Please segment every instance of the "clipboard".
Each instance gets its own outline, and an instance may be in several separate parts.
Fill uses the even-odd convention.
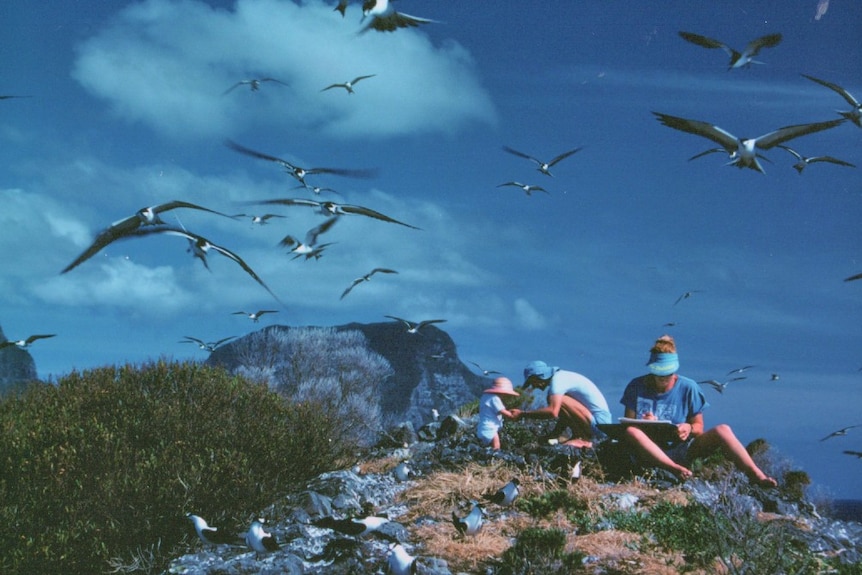
[[[621,440],[625,435],[625,429],[630,426],[635,426],[641,429],[653,440],[659,442],[673,442],[678,440],[678,433],[677,426],[668,420],[656,420],[636,419],[621,417],[619,423],[599,424],[597,426],[600,430],[612,439]]]

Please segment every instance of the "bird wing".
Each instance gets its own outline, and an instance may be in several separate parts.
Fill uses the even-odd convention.
[[[405,319],[394,316],[389,315],[385,315],[385,317],[389,318],[402,323],[406,325],[408,328],[412,328],[413,324],[409,321]]]
[[[341,295],[340,299],[344,299],[350,292],[353,288],[364,281],[367,281],[363,278],[358,278],[353,281],[349,287],[345,289]]]
[[[339,218],[339,216],[334,216],[329,218],[324,222],[308,231],[305,238],[305,244],[311,247],[316,244],[318,236],[330,229]]]
[[[362,178],[366,179],[376,177],[378,170],[374,169],[348,169],[324,167],[314,167],[305,170],[306,174],[311,175],[324,173],[334,175],[347,177]]]
[[[194,209],[211,213],[231,218],[238,217],[236,216],[230,216],[221,212],[192,203],[179,200],[175,200],[170,202],[164,203],[150,208],[155,213],[160,213],[178,208],[183,208]]]
[[[430,320],[426,320],[420,321],[416,328],[417,330],[427,325],[435,323],[442,323],[448,321],[445,319],[434,319]]]
[[[726,131],[718,127],[702,121],[687,119],[656,112],[653,112],[663,125],[682,131],[707,138],[715,142],[724,148],[729,153],[736,151],[739,144],[738,138]]]
[[[862,279],[862,273],[861,273],[850,276],[844,279],[845,282],[853,281],[857,280]]]
[[[725,44],[717,40],[705,36],[683,31],[679,31],[678,34],[687,41],[696,45],[710,49],[720,48],[726,51],[732,50]]]
[[[755,144],[758,148],[765,149],[769,149],[777,145],[800,136],[822,131],[837,126],[846,120],[842,118],[836,120],[806,124],[795,125],[783,127],[763,135],[755,139]]]
[[[563,153],[557,156],[548,163],[549,167],[554,165],[560,161],[576,153],[582,149],[582,146],[577,148],[573,149]]]
[[[532,161],[542,166],[542,162],[536,158],[507,146],[503,146],[503,150],[509,153]]]
[[[86,249],[71,263],[60,272],[65,274],[97,253],[102,249],[114,241],[132,236],[141,227],[141,222],[137,215],[133,215],[118,221],[113,224],[99,233],[92,244]]]
[[[185,337],[187,341],[180,341],[180,343],[196,343],[200,345],[205,345],[205,342],[197,338],[196,338],[189,336],[183,336]]]
[[[305,206],[318,208],[322,207],[322,203],[313,200],[300,198],[284,198],[280,199],[264,200],[261,201],[249,202],[250,204],[259,205],[274,205],[297,206]]]
[[[831,156],[816,156],[807,159],[809,163],[826,162],[849,167],[857,167],[853,164],[836,158]]]
[[[413,16],[404,13],[394,12],[383,16],[375,16],[359,33],[361,34],[366,32],[370,29],[374,29],[378,31],[394,31],[399,28],[410,27],[418,27],[419,25],[436,22],[434,20]]]
[[[411,225],[397,220],[371,209],[360,206],[349,205],[345,204],[332,204],[339,210],[345,213],[349,213],[362,215],[384,221],[397,224],[414,229],[421,229]]]
[[[691,161],[712,153],[723,152],[727,153],[728,151],[724,148],[712,148],[700,153],[693,156],[688,159]]]
[[[746,53],[753,57],[763,48],[773,47],[780,43],[782,39],[782,35],[779,33],[774,33],[755,39],[748,44],[746,48]]]
[[[235,338],[237,336],[228,336],[230,337],[223,338],[217,341],[212,344],[214,348],[218,347],[223,343],[230,340]]]
[[[39,339],[51,338],[56,336],[56,334],[40,334],[36,335],[30,335],[25,341],[25,343],[29,345],[31,343]]]
[[[791,148],[783,145],[778,145],[776,146],[788,152],[796,158],[797,160],[804,161],[803,157],[797,152]]]
[[[355,85],[355,84],[360,81],[364,79],[370,78],[376,76],[376,74],[373,74],[369,75],[365,75],[359,76],[355,78],[350,83]]]
[[[267,77],[268,78],[264,78],[260,79],[260,82],[274,82],[281,85],[288,86],[288,84],[275,78]]]
[[[326,91],[337,87],[346,88],[346,85],[337,83],[336,84],[332,84],[322,89],[321,91]]]
[[[296,166],[280,158],[273,156],[247,148],[229,139],[224,141],[226,146],[242,154],[278,163],[291,170],[295,170]]]
[[[860,104],[847,90],[836,84],[820,79],[804,74],[800,74],[804,77],[812,81],[822,85],[840,94],[848,103],[857,108]]]
[[[369,277],[377,273],[397,274],[400,273],[395,270],[387,268],[374,268],[368,275]]]
[[[222,95],[225,95],[232,91],[239,86],[245,83],[246,82],[240,81],[239,81],[226,90],[224,91]]]

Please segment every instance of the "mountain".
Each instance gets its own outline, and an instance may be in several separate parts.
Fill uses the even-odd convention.
[[[489,383],[488,378],[477,375],[464,365],[458,357],[455,344],[447,333],[433,325],[427,325],[417,333],[408,333],[400,322],[382,322],[369,324],[353,323],[332,327],[337,331],[358,331],[364,335],[369,350],[388,360],[393,374],[380,383],[380,405],[383,416],[411,422],[416,429],[431,419],[432,408],[443,414],[454,411],[461,406],[478,398]],[[211,353],[206,363],[223,367],[232,372],[241,366],[236,350],[255,334],[305,328],[273,325],[222,345]]]
[[[11,346],[0,349],[0,396],[10,391],[24,386],[29,382],[37,379],[37,372],[34,360],[28,351],[21,349],[16,346]],[[5,342],[8,340],[0,327],[0,342]]]

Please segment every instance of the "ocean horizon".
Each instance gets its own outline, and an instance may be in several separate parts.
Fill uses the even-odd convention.
[[[862,523],[862,500],[856,499],[835,499],[830,504],[830,512],[829,514],[832,518],[844,521],[853,521]]]

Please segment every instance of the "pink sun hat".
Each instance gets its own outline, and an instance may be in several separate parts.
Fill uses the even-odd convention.
[[[507,377],[499,377],[494,380],[492,387],[484,390],[483,393],[491,393],[503,395],[520,396],[518,392],[514,391],[512,382]]]

